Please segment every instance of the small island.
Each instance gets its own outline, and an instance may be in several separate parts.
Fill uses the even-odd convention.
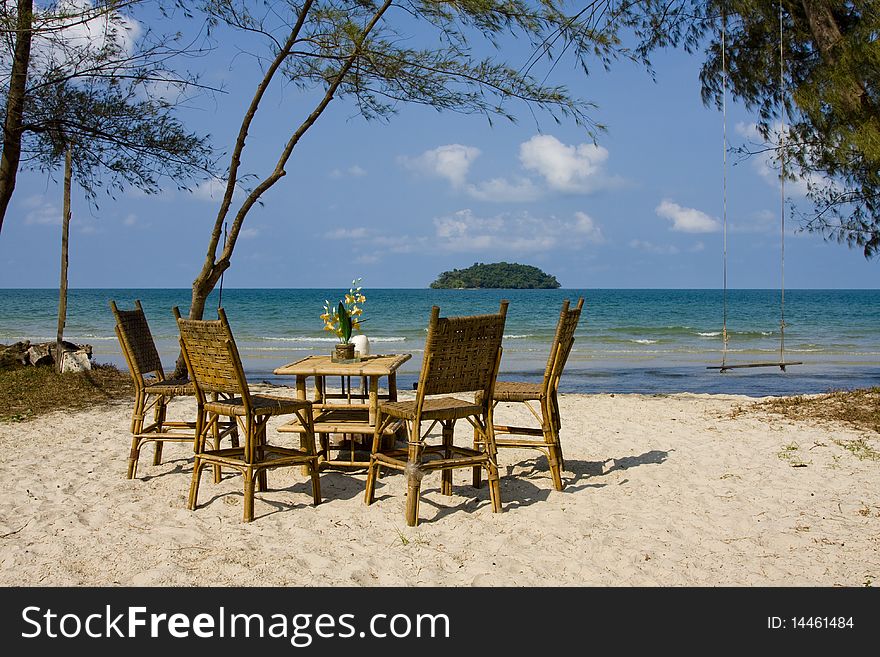
[[[477,263],[466,269],[447,271],[439,275],[435,281],[430,284],[430,288],[437,289],[548,289],[560,288],[560,284],[554,276],[547,274],[538,268],[533,266],[514,263],[501,262],[488,264]]]

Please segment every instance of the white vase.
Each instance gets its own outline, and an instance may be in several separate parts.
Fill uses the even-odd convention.
[[[351,342],[355,345],[356,354],[362,357],[369,356],[370,352],[369,341],[366,335],[359,334],[351,338]]]

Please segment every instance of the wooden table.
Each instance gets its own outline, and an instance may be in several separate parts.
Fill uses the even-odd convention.
[[[363,467],[370,465],[368,461],[355,459],[354,436],[368,436],[372,441],[379,401],[397,401],[396,371],[411,358],[411,354],[368,356],[355,363],[334,362],[329,355],[311,356],[275,369],[273,374],[296,377],[296,390],[298,399],[307,399],[307,379],[314,378],[314,410],[315,434],[319,441],[322,455],[321,466],[336,465]],[[349,458],[330,459],[329,434],[341,434],[349,436]],[[293,420],[277,428],[281,432],[303,433],[303,429],[298,420]],[[327,391],[326,378],[339,376],[341,380],[341,392],[331,393]],[[392,439],[402,430],[400,423],[393,423],[383,434]],[[359,391],[353,391],[351,383],[351,378],[360,378],[363,384]],[[387,393],[379,395],[381,378],[387,378]]]

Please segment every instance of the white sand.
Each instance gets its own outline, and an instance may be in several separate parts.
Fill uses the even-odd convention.
[[[87,412],[59,413],[23,424],[0,424],[0,579],[1,585],[174,585],[482,585],[697,586],[730,585],[860,586],[880,579],[880,461],[860,460],[835,442],[866,438],[878,449],[878,437],[839,427],[789,422],[774,416],[731,413],[737,407],[755,402],[745,397],[698,395],[566,395],[561,398],[566,490],[554,491],[543,456],[534,450],[501,450],[503,514],[491,514],[487,490],[469,487],[470,471],[457,471],[453,497],[439,495],[439,474],[425,477],[418,528],[407,528],[404,521],[404,476],[392,474],[379,481],[376,504],[364,506],[364,472],[323,471],[323,505],[311,507],[308,481],[297,468],[270,472],[270,491],[258,494],[254,523],[241,523],[241,478],[231,473],[217,486],[206,471],[196,512],[185,510],[192,461],[186,445],[166,445],[164,465],[152,466],[152,447],[141,457],[137,480],[125,479],[130,405],[115,404]],[[501,406],[498,421],[523,421],[530,417],[522,406]],[[195,403],[186,399],[173,401],[172,415],[187,418]],[[294,437],[272,431],[272,438],[284,442]],[[469,440],[468,424],[461,423],[461,438]]]

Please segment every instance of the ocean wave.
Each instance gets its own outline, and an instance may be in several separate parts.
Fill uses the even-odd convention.
[[[655,340],[649,339],[632,339],[628,341],[630,342],[647,345],[650,344],[655,344],[659,341]]]
[[[287,337],[265,336],[261,336],[256,339],[267,341],[294,342],[294,343],[301,342],[305,343],[322,342],[338,342],[339,340],[334,337],[319,337],[299,336]],[[368,338],[371,343],[402,342],[406,341],[406,337],[400,336],[393,336],[383,337],[370,337]]]
[[[526,339],[534,337],[536,336],[534,336],[526,334],[518,335],[511,335],[505,334],[504,336],[503,334],[503,339]]]
[[[695,334],[701,337],[717,337],[721,335],[721,331],[716,331],[712,332],[698,332]]]

